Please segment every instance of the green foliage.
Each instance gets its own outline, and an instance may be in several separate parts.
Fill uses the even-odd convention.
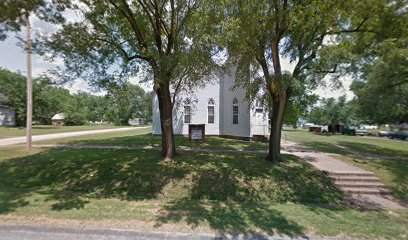
[[[71,95],[68,90],[57,86],[49,79],[45,77],[40,77],[33,80],[33,118],[37,123],[46,124],[50,124],[52,116],[58,113],[64,113],[67,125],[82,125],[90,121],[95,122],[110,121],[118,125],[127,125],[130,118],[143,118],[147,121],[151,120],[152,110],[151,95],[145,93],[143,89],[136,85],[130,83],[112,86],[106,96],[98,96],[88,93],[82,92]],[[10,107],[16,111],[16,124],[19,126],[25,126],[26,102],[26,78],[19,73],[14,73],[4,69],[0,69],[0,94],[4,94],[4,98],[0,99],[0,103]]]
[[[277,38],[279,45],[279,54],[297,63],[292,73],[284,72],[283,83],[284,87],[292,92],[293,96],[299,96],[316,87],[327,73],[334,66],[328,66],[324,68],[318,64],[321,60],[318,56],[327,47],[322,43],[331,28],[339,27],[343,19],[341,16],[346,7],[344,3],[336,2],[312,1],[286,1],[286,5],[278,1],[271,1],[259,0],[255,1],[222,1],[227,3],[221,7],[221,13],[226,19],[220,24],[224,27],[220,41],[228,49],[228,53],[238,62],[237,84],[250,89],[248,98],[257,98],[255,92],[264,91],[277,80],[271,54],[272,39]],[[223,8],[228,8],[229,13],[225,16]],[[276,27],[282,28],[278,33]],[[248,76],[252,76],[249,82]]]
[[[38,78],[34,80],[33,87],[34,96],[33,103],[33,116],[35,120],[39,123],[44,124],[51,124],[51,119],[55,114],[68,111],[74,103],[74,100],[67,89],[55,86],[48,78]]]
[[[128,125],[129,119],[138,118],[145,118],[147,113],[152,113],[148,110],[151,109],[151,99],[146,99],[146,93],[142,88],[137,85],[128,83],[120,85],[115,85],[110,88],[106,97],[107,106],[106,117],[107,120],[112,121],[116,125]]]
[[[32,13],[36,15],[39,19],[50,22],[55,23],[60,23],[64,22],[64,19],[62,13],[65,8],[70,5],[71,1],[69,0],[50,0],[52,1],[44,0],[2,0],[0,3],[0,40],[4,40],[7,36],[7,32],[12,31],[17,32],[21,30],[21,26],[25,26],[25,16]]]
[[[407,2],[403,0],[378,0],[376,1],[369,1],[369,5],[365,7],[366,1],[359,3],[353,11],[360,12],[360,15],[356,15],[352,20],[350,24],[356,26],[357,31],[347,33],[337,37],[336,40],[341,43],[337,46],[333,47],[338,53],[343,52],[342,61],[347,63],[342,65],[342,72],[354,73],[354,82],[352,88],[356,96],[356,100],[361,114],[371,122],[380,123],[395,123],[408,121],[408,72],[407,68],[408,60],[408,13]]]
[[[211,39],[207,34],[212,25],[206,19],[202,19],[199,12],[201,1],[186,1],[182,0],[168,1],[162,0],[153,2],[144,0],[128,2],[102,1],[89,1],[81,0],[70,9],[83,17],[82,22],[73,22],[64,24],[61,29],[50,37],[46,37],[44,46],[39,46],[39,50],[65,58],[66,72],[66,80],[74,79],[80,77],[95,85],[109,90],[111,84],[122,84],[130,78],[137,75],[146,81],[153,80],[157,84],[163,83],[174,84],[175,91],[194,85],[195,81],[200,81],[211,73],[213,64],[211,58]]]
[[[361,80],[356,80],[351,87],[355,94],[361,113],[368,118],[375,122],[382,124],[387,123],[397,123],[408,122],[408,36],[403,39],[389,39],[378,45],[378,57],[373,63],[367,64],[364,68],[364,74]]]
[[[68,117],[71,116],[75,118],[73,119],[78,119],[79,115],[83,116],[79,119],[84,119],[88,121],[97,122],[102,122],[105,118],[105,114],[108,109],[107,99],[103,96],[98,96],[88,93],[84,92],[80,92],[72,96],[75,102],[74,104],[68,112]]]
[[[14,73],[5,69],[0,69],[0,94],[4,95],[3,99],[0,99],[0,104],[2,104],[11,107],[15,112],[15,118],[17,126],[21,126],[25,124],[26,110],[26,82],[25,77],[18,73]]]
[[[362,121],[358,116],[357,107],[355,101],[346,101],[345,95],[337,99],[331,98],[325,99],[323,98],[318,106],[314,107],[306,117],[306,121],[321,125],[327,125],[342,124],[348,126],[355,126],[361,123]]]
[[[50,79],[43,77],[33,79],[33,120],[39,123],[46,124],[50,124],[52,116],[57,113],[67,111],[73,103],[72,98],[68,90],[54,86]],[[19,73],[14,73],[5,69],[0,69],[0,93],[4,94],[5,98],[1,103],[11,107],[16,112],[16,125],[21,126],[25,126],[26,108],[26,78]]]

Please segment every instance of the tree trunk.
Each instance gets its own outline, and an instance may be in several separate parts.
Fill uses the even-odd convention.
[[[168,82],[159,82],[159,88],[156,88],[155,90],[158,98],[160,115],[161,129],[162,146],[161,153],[164,158],[171,159],[176,155],[176,149],[174,135],[172,119],[172,107],[171,96]]]
[[[271,161],[275,163],[279,162],[281,159],[280,149],[281,145],[281,131],[283,122],[283,118],[286,105],[287,97],[287,92],[286,88],[282,85],[282,73],[280,61],[279,48],[279,38],[271,39],[271,53],[274,71],[273,81],[271,82],[272,79],[268,79],[268,90],[272,100],[271,130],[269,144],[269,152],[266,160]]]
[[[284,112],[286,104],[286,92],[287,91],[283,90],[279,92],[279,94],[272,102],[271,128],[269,144],[269,152],[265,160],[271,161],[275,163],[279,162],[281,159],[280,151],[281,145],[281,132],[283,121]]]

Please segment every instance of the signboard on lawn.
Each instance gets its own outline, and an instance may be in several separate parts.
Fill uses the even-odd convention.
[[[192,129],[191,134],[191,139],[194,140],[202,140],[203,136],[202,135],[202,130],[200,129]]]
[[[202,142],[205,141],[205,124],[189,124],[189,139],[192,141],[198,141]]]

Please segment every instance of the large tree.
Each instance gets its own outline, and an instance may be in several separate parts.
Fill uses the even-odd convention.
[[[389,123],[408,122],[408,27],[408,1],[398,0],[396,1],[380,1],[372,15],[372,20],[366,26],[370,31],[358,34],[348,36],[346,41],[343,41],[342,47],[346,47],[349,51],[350,59],[352,63],[349,68],[354,73],[355,80],[352,86],[361,113],[365,116],[373,123]]]
[[[271,127],[268,160],[278,162],[280,158],[281,129],[288,100],[291,105],[294,99],[316,87],[320,80],[329,73],[336,71],[339,62],[333,64],[324,57],[328,57],[331,47],[329,43],[330,38],[340,33],[359,31],[366,21],[364,15],[358,25],[348,24],[349,20],[355,13],[353,9],[355,1],[320,1],[308,0],[304,1],[288,0],[254,0],[252,1],[222,1],[219,15],[226,17],[222,24],[225,31],[220,42],[224,43],[232,57],[238,63],[237,78],[237,84],[248,88],[249,99],[262,98],[269,107]],[[283,72],[282,67],[282,58],[288,59],[295,64],[294,70],[290,72]]]
[[[56,23],[60,23],[64,21],[62,13],[65,7],[70,4],[70,0],[3,0],[0,3],[0,40],[3,40],[7,38],[9,32],[17,32],[21,31],[21,27],[25,27],[27,23],[27,19],[30,15],[34,15],[40,19],[49,22]]]
[[[364,122],[358,115],[356,103],[355,100],[347,101],[345,96],[342,96],[337,99],[333,98],[322,98],[318,105],[313,107],[310,112],[306,116],[306,121],[314,123],[320,125],[331,125],[342,124],[348,126],[357,126]],[[334,132],[334,127],[332,129]]]
[[[51,124],[51,117],[55,114],[61,112],[65,112],[72,108],[74,102],[74,98],[70,94],[68,90],[55,86],[49,78],[43,77],[38,77],[33,79],[33,104],[35,107],[33,110],[33,117],[34,121],[44,124]],[[0,69],[0,93],[5,95],[5,99],[0,101],[0,103],[11,107],[15,112],[16,125],[23,126],[26,120],[26,84],[25,77],[19,73],[15,73],[5,69]]]
[[[129,83],[125,83],[117,86],[112,86],[108,91],[106,98],[108,108],[106,112],[106,120],[111,121],[116,125],[128,125],[129,120],[133,118],[142,118],[145,110],[151,106],[151,101],[146,102],[146,93],[140,86]]]
[[[172,158],[175,154],[172,113],[174,96],[185,82],[187,75],[189,84],[210,74],[212,65],[211,58],[212,49],[210,45],[211,40],[206,33],[213,25],[209,19],[202,15],[205,10],[199,0],[134,0],[130,1],[122,0],[118,1],[110,0],[95,1],[91,0],[79,0],[74,11],[81,15],[80,21],[66,24],[50,38],[49,45],[54,51],[65,59],[66,70],[75,77],[83,78],[102,86],[112,81],[122,81],[131,76],[135,76],[147,71],[147,76],[152,75],[153,87],[158,99],[159,105],[162,135],[162,155],[167,158]]]
[[[27,79],[26,90],[27,94],[26,96],[27,100],[26,126],[27,148],[31,149],[32,143],[32,122],[33,106],[32,83],[32,69],[31,56],[32,52],[30,15],[35,14],[40,19],[55,23],[58,22],[63,22],[64,18],[62,16],[61,11],[69,4],[70,0],[58,0],[58,4],[55,0],[50,1],[46,0],[32,0],[28,1],[22,0],[4,0],[0,2],[0,41],[5,39],[7,36],[7,32],[12,31],[17,32],[21,30],[21,26],[25,26],[26,30],[25,46],[27,69]]]

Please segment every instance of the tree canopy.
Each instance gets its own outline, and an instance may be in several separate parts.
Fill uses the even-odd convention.
[[[335,35],[335,44],[323,54],[324,64],[337,64],[337,70],[334,74],[339,77],[349,74],[354,81],[351,89],[356,96],[356,102],[360,112],[366,120],[372,123],[392,123],[408,121],[407,97],[408,74],[407,70],[408,48],[408,6],[405,0],[378,0],[374,1],[363,1],[354,3],[354,17],[350,18],[350,24],[356,26],[352,31],[348,31]]]
[[[52,116],[58,113],[64,113],[67,125],[82,125],[88,122],[111,122],[117,125],[128,125],[129,119],[136,118],[142,118],[147,122],[151,121],[151,94],[146,92],[138,86],[128,83],[124,85],[119,85],[115,88],[110,89],[105,96],[99,96],[84,92],[72,94],[66,89],[60,87],[48,78],[44,77],[38,77],[33,80],[33,106],[33,120],[38,123],[45,124],[50,124]],[[16,124],[24,127],[26,114],[26,84],[25,77],[19,73],[15,73],[5,69],[0,69],[0,93],[4,95],[5,99],[1,100],[0,104],[6,105],[14,110],[16,115]]]
[[[330,47],[325,41],[329,36],[342,32],[351,31],[355,28],[354,24],[346,24],[354,13],[353,8],[354,1],[314,1],[276,0],[272,1],[257,0],[253,1],[223,1],[215,3],[219,6],[219,15],[223,17],[221,24],[223,29],[220,41],[227,49],[231,57],[238,64],[237,77],[237,85],[242,86],[248,89],[248,99],[262,98],[271,113],[271,131],[269,151],[267,159],[276,162],[280,159],[281,128],[284,118],[285,109],[289,108],[296,109],[307,99],[313,99],[311,92],[320,82],[323,77],[336,70],[337,66],[331,62],[325,61],[323,57]],[[293,72],[287,72],[282,69],[282,58],[288,59],[295,64]],[[291,114],[287,110],[287,115]]]
[[[162,155],[171,159],[175,153],[175,146],[172,122],[172,100],[184,84],[194,85],[195,81],[204,80],[206,76],[210,75],[213,65],[211,57],[212,53],[211,40],[207,33],[212,30],[213,26],[210,19],[203,17],[209,9],[203,8],[203,1],[165,0],[150,1],[146,0],[122,1],[98,1],[78,0],[72,9],[81,16],[80,21],[67,23],[63,25],[61,29],[50,37],[47,45],[56,55],[64,58],[65,66],[69,77],[85,79],[94,84],[104,87],[112,82],[126,81],[130,76],[146,76],[153,81],[153,87],[159,102],[162,132]]]
[[[347,101],[345,96],[342,96],[337,99],[333,98],[324,98],[320,101],[318,105],[314,106],[311,110],[306,116],[306,121],[314,123],[320,125],[330,125],[341,124],[347,126],[356,126],[364,122],[359,115],[357,106],[355,100]]]
[[[7,33],[11,31],[18,32],[20,31],[22,26],[25,26],[25,17],[33,13],[37,17],[42,20],[54,23],[60,23],[64,22],[63,11],[66,7],[70,5],[71,0],[29,0],[31,1],[23,0],[2,0],[0,3],[0,40],[4,40],[7,36]]]

